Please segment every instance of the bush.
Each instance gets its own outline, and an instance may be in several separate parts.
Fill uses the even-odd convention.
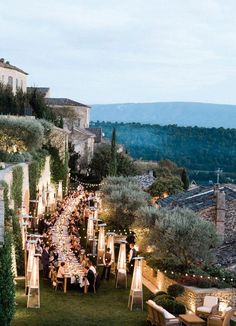
[[[25,158],[23,154],[17,152],[15,153],[14,153],[10,155],[9,156],[9,162],[18,163],[20,163],[25,162]]]
[[[155,296],[166,295],[167,295],[167,293],[163,291],[158,291],[155,295]]]
[[[173,302],[174,298],[173,297],[167,294],[162,294],[157,296],[156,296],[153,301],[154,301],[158,304],[164,300],[172,300]]]
[[[179,284],[173,284],[169,286],[167,290],[168,295],[169,295],[175,298],[182,295],[183,294],[185,290],[183,286]]]
[[[161,295],[156,298],[153,300],[157,303],[156,304],[161,306],[170,313],[174,315],[184,314],[186,313],[186,309],[184,305],[184,304],[181,303],[174,300],[174,298],[168,295]]]

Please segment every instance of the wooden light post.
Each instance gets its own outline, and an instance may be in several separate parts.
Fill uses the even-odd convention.
[[[112,263],[111,267],[114,272],[115,266],[115,252],[114,241],[115,233],[111,232],[107,232],[107,237],[108,235],[107,242],[107,248],[110,248],[110,251]]]
[[[142,276],[142,263],[143,257],[136,257],[132,259],[136,260],[135,261],[135,263],[133,275],[130,292],[128,304],[129,309],[132,310],[133,310],[133,306],[135,305],[143,310],[143,295]]]
[[[99,226],[98,247],[97,256],[97,265],[103,265],[103,256],[105,252],[105,229],[106,225],[105,223],[97,225]]]
[[[27,308],[40,308],[40,296],[39,277],[39,257],[42,255],[35,254],[33,258],[33,265],[30,279],[29,283],[29,287],[27,303]]]
[[[120,243],[120,247],[119,252],[117,264],[116,279],[116,288],[119,286],[125,286],[126,289],[127,287],[127,279],[126,260],[126,241],[121,241]]]

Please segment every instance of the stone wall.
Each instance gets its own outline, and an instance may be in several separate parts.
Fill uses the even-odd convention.
[[[188,309],[195,312],[197,307],[202,305],[203,300],[206,295],[217,296],[220,300],[219,310],[223,311],[222,310],[229,305],[235,307],[236,307],[236,289],[231,288],[227,289],[218,289],[214,288],[202,289],[194,287],[189,287],[185,286],[185,292],[183,296],[176,299],[185,304]],[[146,264],[145,260],[143,263],[143,276],[147,279],[154,285],[156,286],[158,291],[167,291],[168,286],[176,283],[175,281],[167,277],[164,273],[160,272],[156,272]]]

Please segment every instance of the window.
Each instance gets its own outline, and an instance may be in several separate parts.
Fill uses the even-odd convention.
[[[16,89],[18,89],[19,88],[18,79],[16,79]]]
[[[4,75],[2,75],[2,80],[1,80],[3,84],[4,82]]]
[[[80,117],[77,122],[77,126],[80,128],[81,121]]]
[[[10,75],[8,78],[8,84],[12,89],[13,87],[13,79]]]
[[[23,89],[23,80],[21,80],[21,89]]]

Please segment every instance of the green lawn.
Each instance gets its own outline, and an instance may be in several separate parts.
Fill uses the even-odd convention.
[[[17,287],[16,300],[17,304],[15,317],[12,323],[13,326],[21,326],[25,325],[34,326],[74,325],[120,325],[124,326],[133,325],[137,326],[146,324],[146,310],[142,311],[136,311],[130,312],[127,307],[129,293],[129,289],[115,289],[114,286],[114,279],[112,278],[109,282],[105,281],[101,281],[101,286],[96,294],[84,294],[75,289],[71,289],[65,294],[61,291],[54,292],[50,285],[47,281],[41,281],[41,309],[26,309],[27,296],[24,293],[24,281],[17,281]],[[144,287],[144,302],[150,296],[150,292]],[[128,281],[128,288],[130,284],[130,278]],[[144,303],[144,310],[146,308]]]

